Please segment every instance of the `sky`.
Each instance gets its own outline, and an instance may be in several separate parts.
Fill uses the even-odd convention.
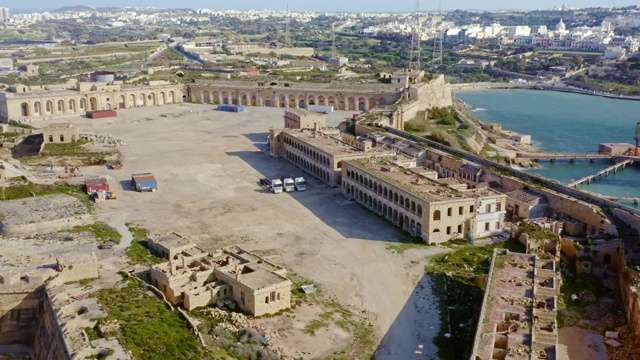
[[[401,12],[414,11],[416,0],[401,0],[397,1],[381,0],[324,0],[320,1],[300,0],[236,0],[232,1],[206,0],[193,0],[181,2],[173,0],[52,0],[0,1],[0,6],[12,8],[14,13],[52,10],[63,6],[78,5],[109,6],[149,6],[169,8],[184,7],[196,9],[200,8],[219,9],[260,9],[285,10],[288,2],[291,11],[302,11],[306,10],[319,11],[380,12],[390,11]],[[525,10],[538,9],[547,9],[564,5],[569,7],[624,6],[640,4],[639,0],[618,0],[614,1],[590,0],[548,0],[526,1],[502,0],[446,0],[442,6],[443,10],[468,9],[483,9],[487,10],[506,9],[521,9]],[[438,8],[438,0],[422,0],[419,7],[423,10],[433,10]]]

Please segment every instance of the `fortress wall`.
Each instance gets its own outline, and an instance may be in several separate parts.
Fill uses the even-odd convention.
[[[453,105],[453,100],[450,85],[445,83],[443,74],[428,83],[412,86],[409,90],[410,93],[416,100],[403,104],[401,108],[402,116],[403,121],[407,121],[412,119],[416,116],[418,112],[431,108],[438,107],[447,107]]]

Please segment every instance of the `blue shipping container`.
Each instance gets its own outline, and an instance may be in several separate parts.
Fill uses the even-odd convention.
[[[218,105],[217,109],[218,111],[235,112],[240,112],[244,111],[244,107],[242,105],[222,104],[223,105]]]

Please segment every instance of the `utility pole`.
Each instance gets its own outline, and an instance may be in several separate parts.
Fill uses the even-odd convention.
[[[431,62],[433,68],[437,68],[442,65],[443,61],[443,34],[442,29],[438,29],[436,26],[436,35],[434,38],[434,43],[433,54]],[[442,0],[439,0],[438,9],[438,18],[441,23],[442,20]]]

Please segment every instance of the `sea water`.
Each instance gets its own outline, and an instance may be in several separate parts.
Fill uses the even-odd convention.
[[[549,91],[525,90],[487,90],[481,91],[458,92],[454,95],[474,108],[483,110],[473,112],[474,116],[486,123],[501,123],[504,129],[532,135],[532,144],[539,147],[545,152],[582,153],[597,153],[599,143],[621,142],[634,144],[636,122],[640,120],[640,101],[623,100],[587,95]],[[640,198],[640,167],[628,166],[623,170],[619,169],[616,173],[611,172],[608,177],[599,177],[594,183],[579,185],[581,189],[609,196],[621,198],[623,203],[632,203],[632,199],[636,197]],[[592,164],[588,160],[571,163],[567,161],[559,160],[554,163],[542,160],[539,168],[526,170],[536,174],[560,181],[565,184],[598,171],[610,165],[609,161],[598,161]]]

